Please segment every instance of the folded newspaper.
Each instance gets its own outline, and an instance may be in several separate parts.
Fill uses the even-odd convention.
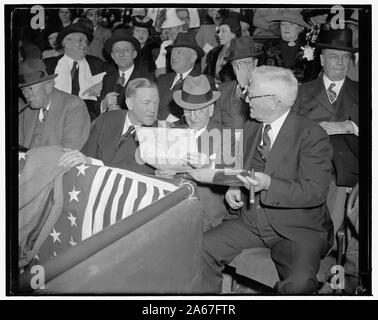
[[[145,162],[159,170],[166,170],[185,171],[192,168],[184,162],[184,160],[189,152],[195,153],[198,152],[197,144],[194,130],[191,129],[160,127],[138,127],[136,131],[140,149],[141,159]]]

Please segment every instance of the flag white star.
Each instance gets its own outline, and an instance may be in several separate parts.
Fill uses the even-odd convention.
[[[78,177],[81,173],[84,177],[85,175],[85,171],[88,167],[89,169],[89,166],[85,166],[85,165],[83,162],[80,166],[76,167],[78,169],[78,173],[77,175]]]
[[[77,196],[80,192],[81,191],[76,191],[75,188],[75,186],[74,186],[72,191],[70,192],[68,192],[70,196],[70,198],[69,202],[72,202],[70,201],[74,200],[78,202],[80,201],[78,200]]]
[[[19,160],[22,159],[26,160],[26,153],[19,153]]]
[[[77,217],[73,216],[71,212],[69,212],[69,216],[67,217],[70,221],[71,223],[71,227],[75,226],[76,227],[77,227],[76,220]]]
[[[53,232],[49,234],[53,237],[53,242],[56,243],[54,242],[59,241],[61,244],[61,240],[59,238],[60,232],[56,232],[54,228],[53,227]]]
[[[68,242],[72,245],[70,246],[74,246],[78,243],[74,242],[72,235],[71,237],[71,240]]]

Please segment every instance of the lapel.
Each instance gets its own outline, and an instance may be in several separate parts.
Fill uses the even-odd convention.
[[[51,94],[52,96],[52,100],[47,114],[47,118],[45,124],[45,125],[41,139],[41,145],[45,145],[48,140],[50,135],[50,133],[55,132],[57,129],[58,131],[57,124],[62,116],[62,100],[59,92],[55,89],[54,88]]]
[[[127,112],[128,111],[124,112],[123,117],[117,117],[118,121],[113,122],[111,127],[108,131],[109,137],[105,143],[110,142],[108,148],[109,146],[109,155],[111,158],[111,162],[118,162],[124,158],[125,158],[125,152],[127,153],[130,151],[126,148],[125,150],[125,146],[129,144],[127,142],[131,139],[128,139],[118,150],[118,142],[120,138],[122,135],[124,125],[126,120]]]
[[[334,112],[334,108],[329,101],[324,84],[322,76],[321,78],[317,79],[313,88],[312,94],[315,100],[318,101],[319,105],[325,109],[332,115]]]
[[[283,158],[292,144],[290,142],[295,140],[292,136],[296,134],[296,125],[294,116],[293,111],[290,111],[281,128],[276,138],[272,148],[267,159],[265,166],[265,173],[269,175],[273,172],[280,163],[282,158]]]
[[[244,134],[243,145],[244,154],[243,165],[244,169],[249,170],[252,166],[252,160],[256,151],[257,146],[261,138],[263,124],[257,121],[252,119],[252,120],[247,121],[243,129],[243,136]]]
[[[39,114],[39,110],[34,110],[29,107],[27,107],[27,109],[23,112],[25,112],[24,119],[24,144],[26,147],[30,146],[33,136],[37,120],[38,122],[39,120],[38,118]]]

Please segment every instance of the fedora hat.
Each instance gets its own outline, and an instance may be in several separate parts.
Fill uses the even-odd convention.
[[[192,110],[196,110],[201,109],[208,106],[214,102],[219,98],[221,93],[218,91],[213,91],[207,78],[205,75],[201,75],[194,77],[188,75],[184,81],[182,90],[178,90],[173,93],[173,99],[178,105],[184,109]]]
[[[192,33],[184,32],[179,32],[173,44],[169,46],[166,47],[166,50],[171,50],[172,48],[179,47],[185,47],[193,49],[197,54],[197,58],[201,58],[205,54],[204,53],[203,49],[199,46],[198,45],[193,34]]]
[[[112,48],[115,42],[124,41],[130,42],[134,47],[138,54],[140,50],[140,44],[138,40],[132,36],[130,34],[130,30],[125,28],[119,28],[114,30],[112,36],[105,42],[104,47],[105,51],[110,55],[112,52]]]
[[[248,36],[242,36],[244,37],[234,38],[232,39],[230,45],[229,49],[228,54],[225,58],[226,61],[230,61],[251,57],[256,57],[262,54],[263,52],[258,44],[254,41],[252,37]]]
[[[352,35],[352,31],[349,29],[338,29],[334,30],[332,29],[330,30],[326,30],[322,31],[319,35],[318,42],[314,45],[321,49],[333,49],[352,52],[357,52],[359,48],[353,48]]]
[[[151,18],[147,17],[142,17],[144,18],[137,16],[133,16],[131,19],[132,24],[135,28],[135,26],[143,28],[149,29],[152,27],[153,21]]]
[[[176,9],[172,8],[166,11],[166,18],[161,25],[161,29],[163,29],[180,26],[185,24],[185,21],[179,19],[176,13]]]
[[[78,22],[70,25],[62,29],[59,33],[57,37],[57,45],[59,48],[62,47],[62,42],[64,38],[68,35],[72,33],[82,33],[86,35],[89,42],[93,41],[93,31],[90,30],[87,25],[82,23],[83,22]]]
[[[48,75],[45,64],[42,60],[34,58],[24,60],[20,63],[19,68],[19,88],[20,88],[32,85],[52,79],[58,76],[57,74]]]
[[[270,21],[284,21],[296,24],[304,27],[308,29],[311,29],[310,25],[306,23],[303,19],[303,16],[296,10],[287,10],[283,11],[280,11],[280,13],[276,15],[269,18]]]

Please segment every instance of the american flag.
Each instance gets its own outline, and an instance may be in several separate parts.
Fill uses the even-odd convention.
[[[64,251],[97,233],[120,220],[125,218],[158,200],[178,188],[177,184],[156,178],[121,169],[104,166],[98,166],[82,164],[67,171],[63,177],[63,210],[45,242],[35,257],[31,264],[40,264],[59,255]],[[25,154],[19,153],[19,168],[21,172],[27,158]]]

